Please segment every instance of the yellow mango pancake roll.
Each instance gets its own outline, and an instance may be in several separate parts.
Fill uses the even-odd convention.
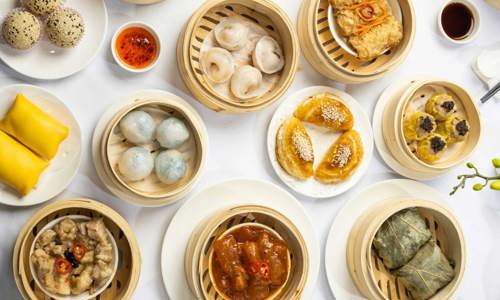
[[[67,138],[69,131],[67,127],[43,111],[31,102],[22,94],[18,94],[13,104],[3,120],[0,121],[0,130],[4,131],[15,138],[34,152],[38,154],[45,159],[50,160],[55,156],[61,143]]]
[[[41,174],[47,167],[49,163],[41,158],[4,132],[0,131],[0,181],[1,181],[19,191],[23,196],[29,193],[37,183]]]

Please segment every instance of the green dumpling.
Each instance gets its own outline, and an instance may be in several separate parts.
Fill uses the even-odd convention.
[[[378,256],[382,259],[385,266],[389,269],[393,269],[398,268],[405,264],[413,258],[420,248],[423,245],[433,236],[425,222],[418,212],[417,208],[412,208],[397,212],[384,222],[376,234],[373,241],[373,245],[377,252]]]

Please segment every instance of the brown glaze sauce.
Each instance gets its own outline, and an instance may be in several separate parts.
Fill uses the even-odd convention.
[[[441,20],[442,25],[443,29],[448,36],[453,39],[458,40],[464,39],[468,37],[471,32],[474,25],[474,19],[472,11],[465,5],[461,3],[456,2],[452,2],[445,7],[442,13]]]

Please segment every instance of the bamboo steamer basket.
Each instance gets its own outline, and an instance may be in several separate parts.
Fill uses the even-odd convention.
[[[415,171],[426,174],[438,173],[442,173],[464,163],[474,151],[479,143],[481,132],[481,123],[479,110],[473,98],[465,89],[454,83],[439,79],[414,81],[399,99],[395,98],[389,103],[384,112],[384,118],[383,131],[384,139],[392,155],[403,165]],[[469,135],[465,141],[454,145],[451,153],[433,164],[427,163],[421,160],[412,152],[405,139],[403,129],[403,123],[407,109],[413,100],[419,97],[426,98],[430,98],[432,91],[424,89],[429,85],[444,87],[453,94],[455,99],[463,108],[463,112],[466,116],[471,128]]]
[[[81,215],[91,217],[102,217],[107,228],[113,236],[119,250],[119,263],[117,271],[110,285],[103,293],[91,300],[113,300],[122,299],[126,300],[131,299],[139,280],[141,268],[141,259],[139,246],[132,230],[126,221],[119,214],[109,207],[101,203],[90,199],[79,198],[69,200],[59,201],[42,208],[31,217],[21,230],[16,241],[13,253],[13,271],[16,284],[23,298],[27,300],[50,300],[51,298],[43,293],[36,285],[30,270],[29,261],[30,248],[38,232],[47,224],[53,220],[66,215]]]
[[[497,9],[499,9],[500,11],[500,0],[486,0],[487,4],[488,3]]]
[[[411,300],[409,292],[401,281],[391,274],[385,267],[382,260],[378,257],[372,246],[373,238],[380,227],[392,214],[407,208],[417,207],[420,214],[424,219],[434,238],[447,258],[454,262],[455,278],[431,298],[431,300],[450,299],[456,291],[464,275],[466,262],[466,251],[465,242],[461,227],[453,214],[445,208],[435,202],[417,199],[396,198],[387,200],[371,207],[357,220],[351,231],[348,239],[347,262],[350,274],[355,284],[364,297],[369,299],[380,300],[390,299]]]
[[[305,242],[300,232],[290,220],[280,213],[270,208],[254,205],[243,205],[222,210],[206,218],[191,235],[185,254],[185,269],[188,282],[191,289],[197,299],[216,300],[226,299],[217,289],[211,279],[212,277],[210,264],[215,240],[244,225],[252,225],[267,228],[285,241],[289,248],[290,260],[289,273],[287,283],[268,299],[276,299],[299,300],[306,282],[309,268],[309,256]]]
[[[157,206],[170,204],[180,199],[192,190],[200,175],[206,160],[208,144],[206,132],[202,121],[193,108],[172,99],[142,99],[124,107],[110,120],[104,131],[99,150],[105,176],[104,184],[117,196],[135,204],[146,206]],[[188,169],[185,177],[178,182],[170,185],[162,183],[157,177],[154,172],[143,180],[136,182],[127,181],[119,172],[117,163],[122,153],[134,145],[128,143],[118,128],[118,124],[125,115],[135,109],[139,109],[149,112],[157,124],[170,115],[184,120],[191,133],[190,139],[180,148],[181,152],[189,147],[193,147],[188,164]],[[160,146],[155,142],[144,147],[154,152],[155,157],[160,151]]]
[[[179,37],[177,47],[177,58],[178,68],[182,78],[190,91],[199,101],[212,110],[234,113],[250,112],[260,110],[270,105],[276,101],[284,94],[291,84],[295,76],[298,65],[298,61],[300,54],[299,42],[291,22],[286,13],[271,0],[208,0],[202,4],[185,25]],[[203,42],[208,35],[223,18],[238,15],[262,26],[274,38],[281,44],[285,58],[285,65],[281,73],[281,77],[271,90],[262,96],[242,101],[235,98],[218,94],[211,86],[203,72],[200,65],[200,52]]]
[[[399,46],[381,55],[376,59],[369,61],[363,61],[345,51],[335,40],[329,28],[328,15],[329,0],[304,0],[300,9],[297,22],[299,39],[304,55],[311,65],[319,72],[326,77],[332,80],[348,84],[357,84],[366,82],[381,78],[397,68],[407,57],[413,44],[416,32],[416,17],[411,0],[399,0],[403,21],[403,38]]]

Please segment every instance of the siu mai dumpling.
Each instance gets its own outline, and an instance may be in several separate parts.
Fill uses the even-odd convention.
[[[399,44],[403,37],[403,31],[402,24],[393,16],[391,15],[386,17],[383,23],[370,28],[366,31],[360,31],[350,36],[348,40],[349,44],[354,48],[357,53],[360,60],[368,61],[377,57],[387,50],[395,47]]]
[[[60,145],[67,137],[69,132],[68,128],[33,104],[22,94],[18,94],[13,104],[3,120],[0,121],[0,129],[12,136],[36,153],[50,161],[56,154]]]
[[[313,171],[314,153],[312,143],[310,138],[300,120],[294,117],[290,117],[284,121],[278,131],[276,138],[276,153],[277,159],[282,168],[290,175],[300,180],[304,180],[312,176],[313,176]]]
[[[431,135],[435,131],[437,126],[434,118],[432,115],[422,112],[416,112],[411,115],[405,118],[403,123],[403,127],[404,135],[407,141],[407,142],[414,141],[419,141],[424,139]]]
[[[38,156],[14,139],[0,130],[0,181],[1,181],[17,190],[23,196],[29,193],[37,183],[41,174],[48,167],[49,163]]]
[[[450,144],[459,142],[464,141],[467,137],[470,130],[470,126],[467,120],[455,114],[453,114],[447,118],[444,122],[440,122],[437,128],[437,132],[445,137],[448,143]]]
[[[434,133],[422,141],[418,143],[417,147],[416,152],[417,157],[426,162],[432,163],[438,160],[442,155],[446,149],[448,144],[445,138],[441,134]]]
[[[437,94],[431,97],[427,102],[425,106],[425,111],[430,114],[434,116],[435,119],[440,121],[445,120],[454,113],[456,108],[456,104],[452,97],[448,94],[442,93],[444,94]]]
[[[424,245],[408,263],[397,270],[394,273],[402,282],[409,291],[411,295],[411,299],[418,300],[425,300],[430,298],[435,295],[438,291],[452,281],[455,276],[455,272],[450,263],[434,240],[431,240]]]
[[[315,174],[315,178],[322,183],[336,183],[345,180],[353,174],[359,166],[363,158],[364,152],[361,139],[358,133],[354,130],[350,130],[341,135],[337,141],[332,145],[318,167]]]
[[[383,261],[384,265],[389,269],[393,269],[401,267],[413,258],[423,244],[424,245],[432,236],[424,220],[419,214],[417,209],[413,208],[400,211],[393,215],[385,221],[377,232],[373,241],[373,245],[378,255]]]

